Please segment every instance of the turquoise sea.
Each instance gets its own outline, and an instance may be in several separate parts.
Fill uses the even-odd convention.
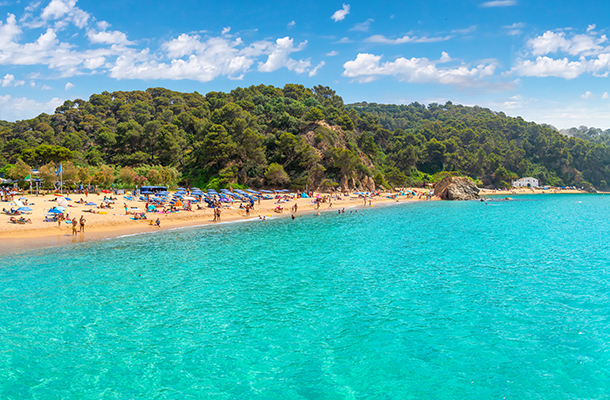
[[[175,230],[5,255],[0,258],[0,399],[204,399],[598,399],[610,397],[610,199],[595,195],[540,195],[519,197],[516,201],[472,202],[426,202],[362,209],[357,213],[310,215],[296,218],[248,222]]]

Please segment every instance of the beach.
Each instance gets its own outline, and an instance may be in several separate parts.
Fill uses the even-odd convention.
[[[319,212],[337,212],[342,209],[364,208],[372,206],[402,202],[426,201],[423,190],[412,189],[421,196],[410,197],[398,194],[395,199],[385,194],[368,198],[365,206],[363,197],[353,194],[349,196],[340,195],[332,200],[332,206],[327,202],[321,203],[318,210],[313,198],[293,198],[278,204],[278,199],[256,201],[248,216],[245,209],[241,209],[239,200],[222,206],[220,222],[214,222],[214,210],[203,203],[201,211],[194,204],[191,211],[182,210],[170,213],[152,212],[146,213],[147,220],[133,220],[134,214],[143,212],[147,202],[135,199],[130,201],[119,195],[111,195],[116,199],[109,209],[75,203],[81,199],[100,205],[111,194],[67,195],[74,201],[70,201],[65,213],[78,220],[84,215],[85,221],[85,232],[72,233],[72,225],[65,222],[45,222],[45,216],[50,209],[57,205],[57,195],[15,195],[15,199],[25,197],[32,211],[22,215],[32,223],[19,224],[11,223],[9,215],[3,213],[0,221],[0,252],[6,252],[74,243],[187,227],[219,223],[246,221],[259,221],[263,219],[290,217],[294,214],[296,218],[306,213]],[[11,202],[1,202],[1,207],[7,209],[16,208]],[[275,212],[278,206],[283,206],[283,213]],[[297,213],[291,212],[291,208],[297,204]],[[153,224],[157,219],[161,222],[159,227]],[[322,192],[321,197],[330,195]],[[126,205],[129,215],[124,211]]]
[[[194,204],[191,211],[182,210],[170,213],[152,212],[146,213],[147,220],[133,220],[134,213],[144,212],[146,202],[137,199],[129,200],[120,195],[112,195],[116,200],[110,204],[110,208],[100,209],[96,206],[75,203],[80,199],[100,205],[111,194],[87,194],[65,194],[72,198],[66,211],[70,216],[79,219],[83,215],[86,221],[84,233],[79,231],[76,235],[72,235],[72,226],[64,221],[60,225],[56,222],[45,222],[45,214],[57,204],[58,194],[35,195],[27,194],[15,195],[15,199],[25,197],[28,204],[33,210],[23,215],[32,223],[19,224],[11,223],[9,215],[3,213],[0,220],[0,252],[6,252],[74,243],[195,226],[214,224],[214,210],[202,204],[203,209],[198,209]],[[339,195],[339,199],[332,199],[332,207],[327,203],[322,203],[318,209],[312,198],[293,198],[278,204],[278,199],[264,200],[254,203],[254,208],[248,215],[244,209],[239,208],[240,201],[224,205],[221,210],[221,219],[218,223],[245,221],[257,221],[264,219],[298,216],[314,212],[337,212],[341,209],[362,208],[370,207],[369,200],[373,206],[404,202],[426,201],[425,190],[416,188],[407,188],[417,194],[416,196],[382,193],[378,196],[368,197],[366,207],[362,196],[352,194],[347,196]],[[548,190],[524,188],[518,189],[514,188],[510,190],[497,190],[481,189],[480,196],[510,196],[531,194],[584,193],[583,191],[567,189],[552,189]],[[10,202],[0,202],[2,209],[17,208]],[[279,213],[275,211],[279,204],[283,207],[283,212]],[[296,204],[298,209],[296,213],[291,212],[291,208]],[[161,226],[151,225],[158,218]],[[320,193],[319,196],[329,196],[329,193]],[[429,200],[439,200],[435,196]],[[124,213],[127,206],[129,214]]]

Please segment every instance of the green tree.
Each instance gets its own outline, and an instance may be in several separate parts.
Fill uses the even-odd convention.
[[[313,107],[308,110],[308,111],[305,116],[306,121],[314,121],[312,122],[324,120],[324,114],[317,108]]]
[[[270,185],[278,186],[282,186],[288,183],[290,179],[288,175],[280,164],[274,163],[270,164],[265,173],[265,178]]]

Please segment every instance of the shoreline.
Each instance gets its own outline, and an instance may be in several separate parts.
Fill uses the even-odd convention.
[[[362,198],[348,197],[333,201],[333,208],[328,208],[328,203],[323,203],[318,211],[310,199],[294,199],[282,204],[287,209],[282,213],[275,213],[274,209],[278,204],[273,200],[265,200],[255,206],[251,216],[247,217],[244,210],[236,208],[226,208],[222,210],[222,219],[219,223],[213,221],[212,209],[206,208],[202,210],[184,211],[173,214],[160,214],[150,213],[151,219],[137,221],[128,219],[126,215],[114,212],[108,215],[92,214],[84,214],[88,221],[85,228],[85,232],[72,235],[71,226],[66,224],[59,228],[55,223],[24,225],[6,224],[0,231],[0,254],[9,254],[42,248],[59,247],[77,243],[84,243],[102,240],[178,229],[209,226],[217,224],[251,222],[259,220],[259,215],[270,219],[291,218],[290,207],[296,203],[298,207],[296,218],[315,213],[337,212],[340,208],[366,210],[369,206],[364,206]],[[481,197],[492,196],[506,196],[554,194],[589,194],[579,190],[558,190],[553,192],[540,190],[523,189],[510,191],[484,190],[480,192]],[[395,199],[380,196],[372,199],[374,206],[382,206],[427,201],[422,197],[409,198],[405,196],[399,196]],[[30,197],[37,202],[52,201],[51,196]],[[149,221],[161,218],[161,227],[151,226]],[[78,214],[79,210],[68,209],[70,213]],[[41,215],[32,215],[32,219],[41,218]],[[132,202],[131,206],[138,206],[140,202]],[[440,201],[437,197],[428,201]],[[121,199],[117,203],[128,202]]]
[[[284,204],[286,208],[283,213],[276,213],[272,210],[278,205],[273,200],[263,200],[261,204],[256,206],[250,217],[245,217],[245,211],[238,209],[223,209],[221,222],[214,222],[211,208],[189,212],[185,211],[175,214],[160,215],[161,221],[161,227],[151,226],[150,221],[156,219],[156,215],[151,213],[152,219],[136,221],[115,218],[109,221],[98,220],[92,224],[86,223],[85,232],[72,235],[70,224],[63,224],[58,228],[56,224],[45,226],[11,225],[12,228],[23,228],[0,231],[0,254],[6,254],[15,253],[42,248],[59,247],[77,243],[85,243],[108,239],[152,233],[178,229],[209,226],[219,224],[250,222],[260,221],[259,215],[268,219],[291,218],[290,208],[293,204],[298,203],[298,212],[294,214],[296,218],[318,212],[322,213],[335,212],[343,208],[347,210],[356,208],[364,210],[370,207],[363,205],[363,200],[358,198],[349,198],[333,202],[333,207],[328,209],[328,203],[323,203],[318,211],[310,199],[302,199],[292,200]],[[373,198],[373,207],[399,203],[412,203],[426,200],[399,196],[398,200],[384,197]],[[438,201],[436,198],[429,201]]]

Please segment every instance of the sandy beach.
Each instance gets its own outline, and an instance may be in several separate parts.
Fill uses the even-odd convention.
[[[111,197],[118,198],[109,210],[75,203],[82,198],[87,202],[92,202],[99,205],[108,194],[68,195],[73,201],[69,201],[69,206],[66,211],[70,218],[80,219],[83,215],[86,221],[84,233],[72,234],[72,225],[65,222],[44,222],[46,213],[57,204],[57,195],[32,195],[15,195],[15,199],[25,197],[32,211],[21,216],[30,219],[32,223],[18,224],[10,222],[10,216],[3,213],[0,220],[0,252],[6,252],[97,240],[134,234],[162,231],[176,228],[214,224],[214,209],[206,207],[200,210],[194,205],[191,211],[182,210],[170,213],[146,213],[147,220],[133,220],[134,214],[144,211],[146,202],[138,200],[129,201],[120,195]],[[366,208],[370,207],[369,200],[372,202],[372,206],[400,202],[426,201],[424,197],[410,197],[398,195],[396,199],[388,198],[386,194],[367,199],[366,207],[363,198],[353,194],[349,196],[339,195],[340,199],[333,199],[331,208],[328,202],[321,204],[318,210],[312,198],[295,198],[279,204],[277,199],[256,201],[253,209],[248,216],[245,209],[239,209],[240,201],[223,205],[220,223],[229,222],[289,217],[293,214],[297,217],[314,212],[337,212],[341,209]],[[9,210],[17,207],[10,202],[0,202],[1,207]],[[284,210],[280,213],[274,211],[280,204]],[[159,218],[160,227],[150,224]],[[292,213],[291,208],[296,204],[298,208],[296,213]],[[124,213],[126,205],[130,214]]]
[[[134,213],[144,211],[146,202],[138,200],[128,200],[119,194],[109,210],[77,203],[80,199],[100,205],[108,194],[91,194],[87,196],[78,194],[68,194],[73,201],[69,201],[69,206],[66,210],[69,216],[79,219],[83,215],[86,221],[84,233],[72,234],[72,226],[64,221],[60,225],[56,222],[44,222],[47,211],[57,205],[57,196],[53,194],[39,195],[15,195],[15,199],[26,197],[28,205],[34,210],[21,216],[31,220],[31,223],[21,224],[10,223],[10,215],[3,213],[0,219],[0,253],[90,241],[135,234],[161,231],[176,228],[214,224],[214,210],[207,207],[200,210],[193,206],[193,211],[182,210],[170,213],[146,213],[147,220],[133,220]],[[295,217],[314,212],[336,212],[340,209],[367,208],[370,199],[373,206],[400,202],[426,201],[424,189],[410,188],[421,196],[410,197],[398,195],[394,198],[388,198],[388,194],[368,198],[366,207],[361,196],[353,194],[349,196],[340,195],[340,200],[333,199],[331,208],[328,203],[322,203],[319,209],[311,198],[297,198],[281,203],[276,199],[256,202],[249,216],[240,206],[240,201],[223,205],[220,223],[240,221],[258,221],[259,217],[270,218],[292,217],[291,207],[296,204],[298,208]],[[547,190],[523,188],[508,190],[481,190],[480,196],[510,196],[529,194],[586,193],[579,190]],[[10,202],[0,202],[1,207],[8,210],[17,206]],[[274,212],[278,204],[284,208],[282,213]],[[151,225],[158,217],[161,227]],[[125,214],[125,205],[128,209],[130,214]],[[439,200],[433,196],[430,200]]]

